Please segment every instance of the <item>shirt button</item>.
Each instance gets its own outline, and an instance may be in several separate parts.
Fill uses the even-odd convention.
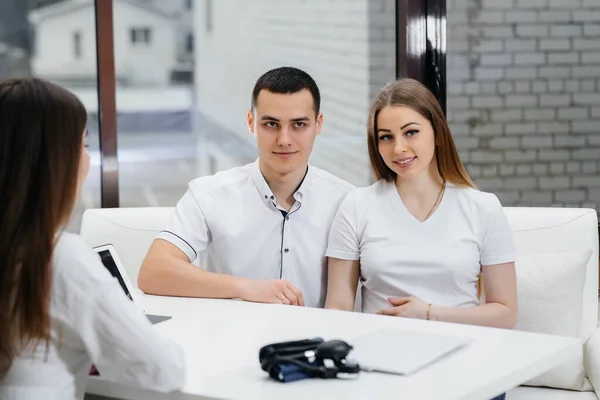
[[[268,196],[267,195],[263,196],[266,198],[264,199],[268,199]]]
[[[286,216],[285,219],[288,220],[289,220],[289,216]]]
[[[287,248],[283,250],[285,251],[283,252],[288,253],[289,251],[289,249]]]
[[[270,196],[271,200],[274,200],[275,199],[273,195]]]

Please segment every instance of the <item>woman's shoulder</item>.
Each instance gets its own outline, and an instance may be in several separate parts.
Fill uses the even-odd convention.
[[[95,254],[80,236],[76,234],[67,232],[61,232],[58,238],[53,255],[54,262],[61,261],[79,262],[83,259],[93,256]]]
[[[449,189],[453,190],[457,195],[458,202],[459,201],[467,202],[484,208],[495,207],[501,207],[500,201],[496,195],[492,193],[483,191],[476,188],[470,187],[460,187],[453,185],[449,185]]]
[[[80,236],[72,233],[64,232],[61,233],[54,250],[52,261],[52,266],[55,277],[55,281],[67,285],[73,285],[85,291],[98,287],[97,283],[110,278],[110,274],[103,266],[98,255],[94,252],[91,249]]]
[[[487,221],[495,219],[499,215],[503,213],[503,206],[498,198],[495,194],[470,187],[458,187],[454,186],[450,189],[456,194],[455,199],[457,209],[463,210],[464,215],[471,217],[479,216],[479,221]]]
[[[388,182],[382,179],[377,181],[369,186],[361,187],[356,187],[350,192],[349,197],[352,197],[356,202],[365,203],[378,200],[386,196],[390,189],[395,186],[393,182]]]

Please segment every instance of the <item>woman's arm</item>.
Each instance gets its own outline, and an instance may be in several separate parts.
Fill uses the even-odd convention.
[[[92,362],[103,377],[109,380],[137,387],[163,392],[170,392],[180,389],[186,381],[186,365],[184,351],[175,343],[160,334],[149,322],[138,307],[126,297],[117,282],[108,282],[105,280],[96,282],[98,290],[86,298],[82,298],[77,308],[78,314],[72,316],[71,326],[80,337]]]
[[[514,328],[518,318],[516,273],[514,260],[516,255],[511,229],[500,202],[495,195],[487,194],[489,204],[484,208],[486,216],[481,221],[485,224],[484,234],[482,240],[480,256],[482,266],[486,299],[486,303],[478,306],[466,308],[451,308],[431,305],[431,317],[438,320],[477,325],[506,328]]]
[[[327,295],[325,308],[330,309],[334,309],[346,311],[352,311],[354,308],[355,301],[360,269],[358,260],[346,260],[328,257],[328,274]]]
[[[441,321],[512,329],[516,325],[518,316],[516,281],[516,276],[514,262],[495,265],[483,266],[483,272],[485,285],[486,303],[477,306],[464,308],[452,307],[445,307],[432,304],[430,308],[430,319]],[[413,297],[406,298],[394,298],[388,299],[392,307],[379,311],[378,314],[427,319],[428,304],[420,299]]]
[[[516,275],[514,262],[495,265],[483,266],[483,273],[485,285],[486,303],[477,306],[464,308],[454,307],[445,307],[432,304],[430,308],[430,319],[441,321],[512,329],[516,325],[518,318]],[[384,315],[392,315],[426,319],[428,304],[417,298],[404,298],[388,299],[393,307],[379,312]]]
[[[456,308],[444,307],[433,305],[431,307],[431,319],[468,324],[479,325],[512,329],[516,324],[518,319],[517,288],[515,266],[514,262],[488,266],[483,266],[483,274],[485,286],[486,303],[478,306],[466,308]]]
[[[341,204],[335,215],[329,234],[326,255],[328,259],[328,273],[327,294],[325,308],[348,311],[352,311],[354,307],[360,270],[360,241],[357,226],[358,227],[355,200],[355,192],[351,192]]]
[[[150,323],[138,305],[133,303],[125,294],[118,282],[102,264],[97,254],[88,249],[86,244],[79,237],[69,234],[60,239],[55,251],[53,262],[57,270],[53,290],[57,295],[53,296],[54,312],[53,317],[59,322],[67,338],[71,336],[79,340],[71,339],[76,347],[81,347],[104,378],[131,386],[165,392],[178,391],[186,382],[186,362],[185,355],[179,345],[160,334]]]

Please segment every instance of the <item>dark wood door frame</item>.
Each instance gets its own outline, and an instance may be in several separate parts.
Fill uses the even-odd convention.
[[[116,100],[115,95],[116,87],[115,82],[113,20],[113,0],[95,0],[97,68],[98,108],[99,134],[99,142],[101,157],[101,208],[114,208],[119,207],[119,192],[117,146]]]
[[[445,113],[446,109],[446,0],[396,0],[396,78],[408,77],[418,80],[426,85],[438,99]]]

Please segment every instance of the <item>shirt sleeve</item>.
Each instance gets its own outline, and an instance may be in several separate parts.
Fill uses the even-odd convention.
[[[329,233],[328,246],[326,252],[326,256],[346,260],[359,260],[360,253],[359,250],[359,242],[357,230],[357,224],[355,200],[354,193],[350,193],[342,202],[337,211],[335,216]]]
[[[62,326],[78,337],[90,359],[104,378],[127,385],[163,392],[171,392],[182,388],[186,378],[185,357],[181,347],[160,334],[150,323],[139,307],[127,297],[117,281],[103,266],[98,256],[82,245],[70,247],[71,255],[67,261],[68,267],[57,282],[59,295],[54,297],[60,311],[57,316]]]
[[[483,219],[485,224],[484,233],[480,254],[481,265],[487,266],[513,262],[516,260],[516,251],[511,229],[500,202],[494,194],[493,200],[486,210],[487,218]]]
[[[206,223],[203,212],[198,202],[195,194],[198,189],[191,183],[188,190],[178,203],[173,214],[164,231],[160,232],[157,238],[165,240],[179,248],[188,258],[191,263],[195,261],[199,253],[205,250],[208,244],[209,236],[209,229]]]

